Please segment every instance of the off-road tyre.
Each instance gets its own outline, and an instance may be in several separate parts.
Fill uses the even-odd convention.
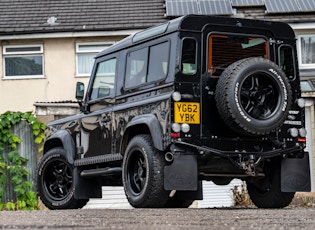
[[[76,209],[81,208],[86,205],[88,199],[80,200],[74,198],[73,171],[73,167],[67,160],[64,148],[53,148],[46,153],[39,162],[37,172],[37,186],[38,194],[43,203],[47,208],[52,209]]]
[[[131,139],[126,149],[123,160],[123,165],[122,176],[124,189],[127,199],[132,206],[136,208],[159,208],[164,207],[168,199],[168,194],[164,189],[164,170],[165,160],[162,154],[158,150],[154,148],[150,135],[137,135]]]
[[[256,136],[268,134],[281,126],[287,117],[292,101],[292,92],[291,87],[285,74],[276,64],[264,58],[257,57],[255,58],[248,58],[240,60],[230,65],[222,74],[219,79],[217,84],[215,98],[218,111],[225,124],[240,135],[254,135]]]
[[[253,203],[259,208],[282,208],[287,206],[291,203],[293,198],[295,194],[294,192],[281,192],[281,161],[278,159],[269,162],[265,162],[264,169],[265,177],[257,179],[253,182],[247,182],[247,187],[248,193]]]

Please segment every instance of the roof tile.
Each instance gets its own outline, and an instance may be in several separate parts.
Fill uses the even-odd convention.
[[[30,33],[70,31],[107,30],[121,30],[133,28],[134,29],[141,29],[162,23],[168,20],[165,16],[164,0],[152,0],[148,1],[138,0],[1,0],[0,13],[0,35],[26,33]],[[51,26],[46,22],[51,17],[57,17],[56,25]]]

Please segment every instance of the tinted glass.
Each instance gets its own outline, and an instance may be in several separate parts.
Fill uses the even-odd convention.
[[[182,48],[182,52],[181,67],[182,73],[186,74],[191,75],[196,73],[196,41],[193,39],[189,39],[187,38],[183,40]]]
[[[169,44],[170,43],[167,42],[160,44],[150,47],[149,63],[148,76],[148,82],[151,82],[163,79],[167,76],[169,57]]]
[[[256,38],[250,37],[243,35],[237,35],[235,34],[231,35],[227,35],[213,34],[209,37],[208,44],[208,69],[209,73],[216,76],[220,76],[225,69],[230,65],[235,62],[242,59],[252,57],[259,57],[268,58],[268,46],[267,41],[263,38]]]
[[[279,64],[281,68],[285,73],[288,78],[292,80],[293,79],[295,78],[294,69],[294,64],[293,51],[291,46],[281,46],[279,49]]]
[[[131,88],[142,84],[146,82],[147,69],[148,57],[148,48],[144,48],[144,49],[139,50],[129,53],[127,57],[126,76],[125,83],[125,87],[127,88]]]

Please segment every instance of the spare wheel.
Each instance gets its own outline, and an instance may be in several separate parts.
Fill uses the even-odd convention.
[[[224,121],[228,126],[239,134],[262,135],[268,134],[281,126],[286,118],[292,102],[292,93],[290,85],[285,74],[275,63],[263,58],[258,57],[256,58],[249,58],[243,59],[232,64],[223,72],[218,81],[215,95],[218,111]]]

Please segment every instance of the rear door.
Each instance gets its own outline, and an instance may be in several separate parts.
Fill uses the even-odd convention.
[[[203,123],[203,127],[202,134],[205,136],[224,136],[235,135],[231,132],[225,132],[229,130],[218,114],[215,96],[216,85],[218,80],[225,69],[232,64],[242,59],[252,57],[262,57],[274,61],[275,57],[274,50],[274,44],[270,43],[269,38],[273,36],[270,32],[259,29],[224,26],[217,27],[217,26],[208,25],[203,32],[204,49],[203,50],[203,63],[205,74],[207,81],[202,82],[205,84],[203,94],[201,123]]]

